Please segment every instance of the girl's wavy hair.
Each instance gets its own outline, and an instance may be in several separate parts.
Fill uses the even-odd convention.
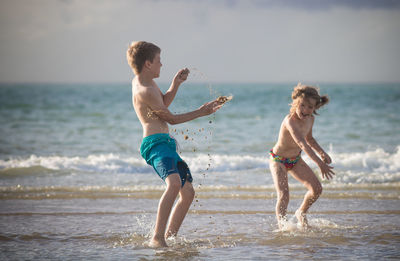
[[[330,98],[326,95],[321,96],[319,93],[319,89],[317,87],[305,85],[298,83],[294,88],[293,92],[292,93],[292,101],[291,106],[290,113],[292,116],[295,112],[298,105],[301,100],[301,99],[298,98],[308,99],[312,99],[316,100],[316,105],[313,114],[318,115],[317,110],[328,103]]]

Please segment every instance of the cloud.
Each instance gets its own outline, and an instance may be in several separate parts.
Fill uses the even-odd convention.
[[[249,0],[225,0],[221,1],[227,8],[235,8],[244,4],[249,3],[255,7],[264,8],[289,8],[307,10],[326,10],[334,8],[368,9],[394,9],[392,8],[400,9],[400,1],[396,0]],[[207,2],[211,3],[215,3],[215,1],[207,0]]]
[[[125,58],[125,50],[132,40],[144,40],[156,43],[162,48],[162,59],[163,65],[160,81],[169,81],[179,68],[186,66],[199,68],[212,81],[328,81],[400,81],[397,70],[400,66],[400,17],[398,8],[386,8],[363,4],[356,5],[357,0],[350,5],[342,1],[329,1],[315,9],[306,8],[317,1],[244,1],[240,0],[212,1],[169,0],[161,1],[120,0],[112,1],[89,0],[81,1],[65,1],[39,0],[35,1],[3,0],[0,5],[0,81],[35,81],[98,82],[128,81],[132,75]]]

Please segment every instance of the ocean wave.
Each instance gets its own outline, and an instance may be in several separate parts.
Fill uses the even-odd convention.
[[[6,160],[0,160],[0,173],[5,174],[13,173],[38,172],[38,170],[47,171],[51,171],[70,170],[86,172],[111,173],[149,173],[153,172],[152,168],[141,158],[137,157],[126,157],[114,154],[102,154],[98,155],[90,155],[86,157],[41,156],[32,155],[27,158],[13,158]],[[263,156],[237,155],[221,155],[199,154],[196,156],[183,157],[190,167],[193,172],[203,172],[207,170],[218,172],[248,170],[267,167],[267,158]]]
[[[334,161],[334,165],[339,168],[351,171],[357,171],[362,170],[363,172],[386,173],[400,173],[400,146],[398,146],[395,152],[392,154],[389,153],[380,148],[362,153],[359,152],[357,153],[352,152],[348,153],[332,153],[332,157]]]
[[[333,165],[337,174],[332,182],[336,183],[343,183],[347,184],[352,183],[358,184],[369,183],[381,183],[400,182],[400,146],[398,146],[395,152],[391,154],[380,148],[362,153],[332,153]]]
[[[0,176],[12,175],[45,175],[52,172],[73,173],[137,174],[148,173],[153,173],[152,167],[146,164],[144,160],[139,156],[124,156],[116,154],[101,154],[99,155],[90,155],[85,157],[41,156],[32,155],[25,158],[12,158],[5,160],[0,160]],[[330,152],[333,161],[332,165],[335,169],[336,175],[331,183],[356,184],[362,184],[400,182],[400,145],[394,153],[389,153],[380,148],[364,152],[350,153],[342,153]],[[256,172],[260,170],[269,172],[268,154],[260,155],[226,155],[216,154],[198,153],[188,155],[183,157],[190,167],[192,173],[214,173],[230,175],[237,172],[239,176],[242,172]],[[305,155],[304,159],[317,173],[319,171],[316,165]]]
[[[0,174],[26,173],[30,171],[35,173],[39,169],[58,171],[66,170],[67,171],[89,172],[108,173],[145,173],[149,172],[149,168],[142,159],[131,157],[123,157],[119,155],[111,154],[101,154],[99,155],[90,155],[86,157],[74,157],[52,156],[40,156],[32,155],[27,158],[12,158],[8,160],[0,160]]]

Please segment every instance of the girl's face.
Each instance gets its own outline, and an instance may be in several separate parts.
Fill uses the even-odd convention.
[[[312,99],[300,98],[296,110],[297,117],[302,120],[307,118],[311,116],[315,109],[317,101],[314,99]]]

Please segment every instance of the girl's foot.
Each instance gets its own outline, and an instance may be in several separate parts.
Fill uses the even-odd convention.
[[[297,217],[298,222],[302,228],[309,228],[309,225],[307,219],[306,214],[302,212],[299,210],[298,209],[295,213],[296,219]]]

